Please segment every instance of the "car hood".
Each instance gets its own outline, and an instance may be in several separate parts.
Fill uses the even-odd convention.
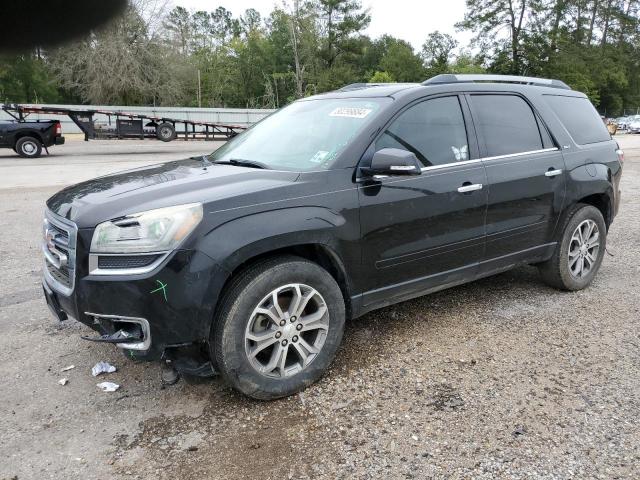
[[[232,208],[242,203],[264,201],[269,190],[281,190],[295,183],[299,173],[258,169],[228,165],[204,164],[200,159],[186,159],[129,170],[100,177],[65,188],[47,200],[47,206],[52,212],[77,224],[79,228],[95,227],[99,223],[129,214],[168,206],[200,202],[217,209]],[[282,197],[285,193],[272,194]]]

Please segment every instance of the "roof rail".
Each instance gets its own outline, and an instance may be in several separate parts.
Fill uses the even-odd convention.
[[[431,85],[457,83],[470,83],[481,82],[504,83],[511,83],[550,87],[571,90],[567,84],[559,80],[520,76],[508,75],[478,74],[443,74],[432,77],[421,84],[424,85]]]

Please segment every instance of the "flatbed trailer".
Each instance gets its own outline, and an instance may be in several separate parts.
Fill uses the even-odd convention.
[[[92,139],[133,139],[156,138],[162,141],[167,142],[177,139],[227,140],[237,135],[248,128],[247,126],[178,119],[112,110],[72,108],[10,104],[3,104],[0,108],[16,120],[23,123],[30,114],[67,115],[81,130],[85,136],[85,141]],[[95,114],[107,116],[108,124],[96,123]]]

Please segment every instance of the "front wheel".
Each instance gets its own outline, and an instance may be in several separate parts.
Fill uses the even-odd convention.
[[[239,391],[253,398],[267,400],[288,396],[305,388],[320,378],[333,359],[342,339],[345,319],[344,299],[337,283],[329,273],[318,265],[301,258],[290,256],[271,259],[257,264],[239,275],[225,294],[213,326],[210,341],[211,353],[223,378]]]
[[[538,266],[543,280],[549,285],[559,289],[573,291],[580,290],[588,286],[593,280],[599,269],[603,259],[606,247],[606,225],[601,212],[593,206],[581,204],[574,207],[565,220],[561,239],[552,258]]]

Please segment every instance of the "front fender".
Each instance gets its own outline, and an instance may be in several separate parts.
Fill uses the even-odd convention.
[[[343,262],[349,245],[357,242],[359,234],[357,223],[350,222],[342,215],[328,208],[304,206],[288,208],[256,213],[235,219],[218,226],[209,232],[198,242],[197,249],[208,255],[227,271],[231,272],[251,258],[276,250],[301,245],[316,244],[325,246],[333,251]]]

